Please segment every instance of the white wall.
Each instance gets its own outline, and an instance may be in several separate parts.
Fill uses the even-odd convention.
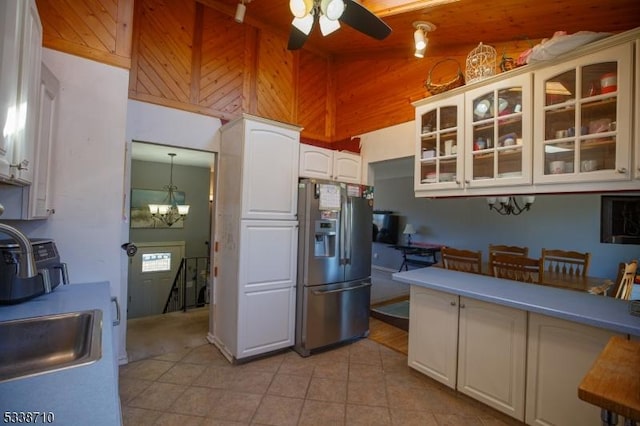
[[[42,59],[60,81],[60,90],[58,115],[59,123],[55,138],[53,170],[53,204],[56,213],[47,221],[20,222],[20,227],[31,237],[49,237],[55,239],[62,260],[68,264],[71,283],[109,281],[111,285],[111,294],[124,303],[127,294],[122,292],[121,266],[124,259],[120,248],[123,205],[123,188],[126,114],[129,74],[127,70],[109,66],[45,48]],[[122,324],[119,328],[120,342],[119,353],[123,354],[125,329]]]
[[[370,165],[372,163],[405,157],[413,157],[415,149],[415,130],[414,121],[411,121],[376,131],[360,135],[361,154],[362,158],[362,182],[373,186],[374,178],[373,171]]]

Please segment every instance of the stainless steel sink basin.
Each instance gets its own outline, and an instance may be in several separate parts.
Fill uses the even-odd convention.
[[[102,356],[102,311],[98,310],[83,311],[36,317],[0,322],[0,381],[5,381],[83,365],[94,362]]]

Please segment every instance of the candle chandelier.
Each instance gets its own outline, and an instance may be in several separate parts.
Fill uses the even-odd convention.
[[[522,206],[518,203],[515,197],[511,196],[507,197],[487,197],[486,200],[490,210],[494,210],[501,215],[518,215],[525,211],[529,210],[535,200],[535,196],[526,196],[522,197]]]
[[[170,180],[169,185],[165,185],[164,188],[167,192],[167,196],[165,199],[165,204],[149,204],[149,209],[153,219],[163,223],[170,227],[181,220],[185,220],[189,210],[189,205],[178,204],[175,193],[178,189],[176,185],[174,185],[172,180],[173,174],[173,161],[176,154],[174,153],[167,154],[171,157],[170,176]]]

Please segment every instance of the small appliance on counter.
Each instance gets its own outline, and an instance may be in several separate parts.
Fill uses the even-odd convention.
[[[12,239],[1,239],[0,244],[0,304],[14,304],[23,302],[53,290],[61,283],[68,284],[68,274],[66,264],[61,263],[57,248],[52,239],[30,239],[37,274],[31,277],[21,277],[19,271],[20,263],[25,260],[20,258],[23,254],[20,245]]]

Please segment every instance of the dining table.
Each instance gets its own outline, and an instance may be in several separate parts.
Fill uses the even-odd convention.
[[[543,283],[536,283],[537,285],[541,285],[577,291],[588,292],[592,289],[601,285],[606,281],[611,279],[606,277],[590,276],[578,276],[566,274],[559,272],[545,270],[543,274]],[[488,263],[483,263],[482,275],[490,275],[489,270]],[[440,267],[444,267],[441,261],[432,266]]]

